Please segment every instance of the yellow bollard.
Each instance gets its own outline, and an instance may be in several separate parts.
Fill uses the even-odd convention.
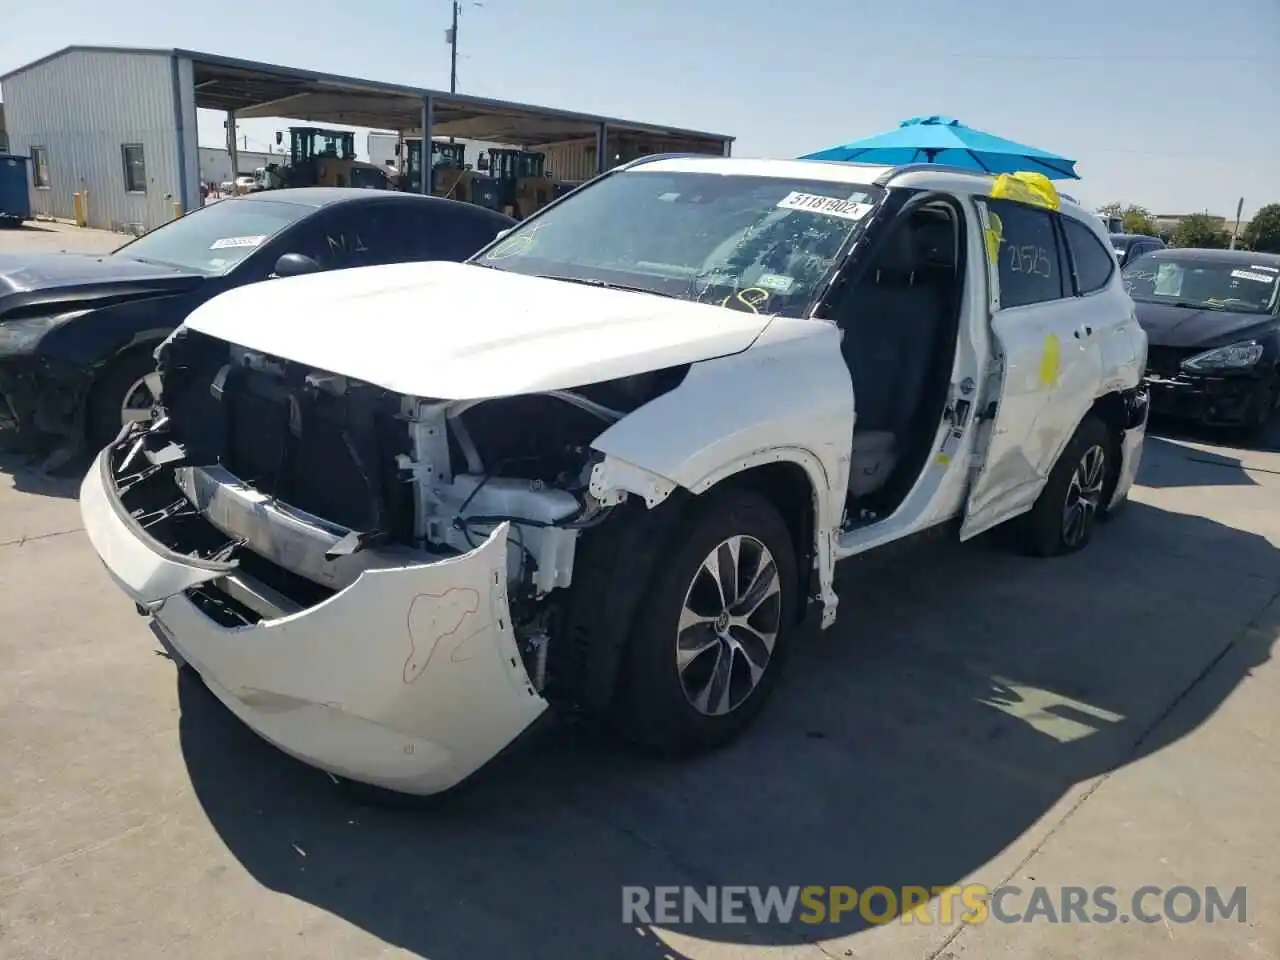
[[[75,222],[78,227],[85,227],[87,223],[86,209],[87,205],[87,193],[77,192],[73,196],[74,214]]]

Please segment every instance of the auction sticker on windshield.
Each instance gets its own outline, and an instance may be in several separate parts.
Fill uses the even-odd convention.
[[[1234,278],[1250,280],[1269,284],[1275,281],[1275,277],[1266,274],[1242,270],[1233,270],[1230,275]]]
[[[217,239],[211,244],[209,249],[221,249],[232,248],[255,247],[261,245],[266,239],[265,235],[253,236],[231,237]]]
[[[855,221],[862,219],[873,208],[871,204],[819,195],[814,195],[793,191],[777,203],[776,208],[808,211]]]
[[[794,277],[776,274],[763,274],[756,280],[756,286],[766,290],[786,295],[794,285]]]

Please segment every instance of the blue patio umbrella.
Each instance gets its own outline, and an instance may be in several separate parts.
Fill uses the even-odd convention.
[[[976,171],[997,174],[1027,171],[1040,173],[1052,180],[1080,179],[1074,169],[1075,161],[998,137],[966,126],[951,117],[929,116],[905,120],[895,130],[807,155],[803,159],[895,165],[923,162],[960,167]]]

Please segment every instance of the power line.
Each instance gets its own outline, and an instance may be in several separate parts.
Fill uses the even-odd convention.
[[[1224,56],[1180,55],[1132,55],[1128,54],[1102,55],[1095,54],[1085,55],[967,53],[950,51],[926,53],[927,59],[948,59],[972,61],[1045,62],[1098,62],[1116,64],[1129,62],[1142,63],[1237,63],[1270,62],[1271,58],[1264,55]],[[903,51],[882,50],[876,51],[859,51],[857,59],[862,60],[874,58],[901,59],[904,55]]]
[[[1114,148],[1094,148],[1087,151],[1091,154],[1112,154],[1154,156],[1177,158],[1215,159],[1236,162],[1247,161],[1248,157],[1240,155],[1230,155],[1221,153],[1166,150],[1157,150]]]

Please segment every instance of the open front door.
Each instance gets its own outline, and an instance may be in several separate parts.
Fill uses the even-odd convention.
[[[1090,308],[1074,295],[1069,264],[1056,211],[1006,199],[977,201],[980,220],[987,242],[986,261],[990,294],[990,322],[993,357],[979,415],[986,437],[979,436],[977,453],[979,469],[971,487],[959,538],[969,539],[1028,510],[1038,497],[1059,454],[1094,400],[1101,359],[1077,333],[1082,329],[1081,312]]]

